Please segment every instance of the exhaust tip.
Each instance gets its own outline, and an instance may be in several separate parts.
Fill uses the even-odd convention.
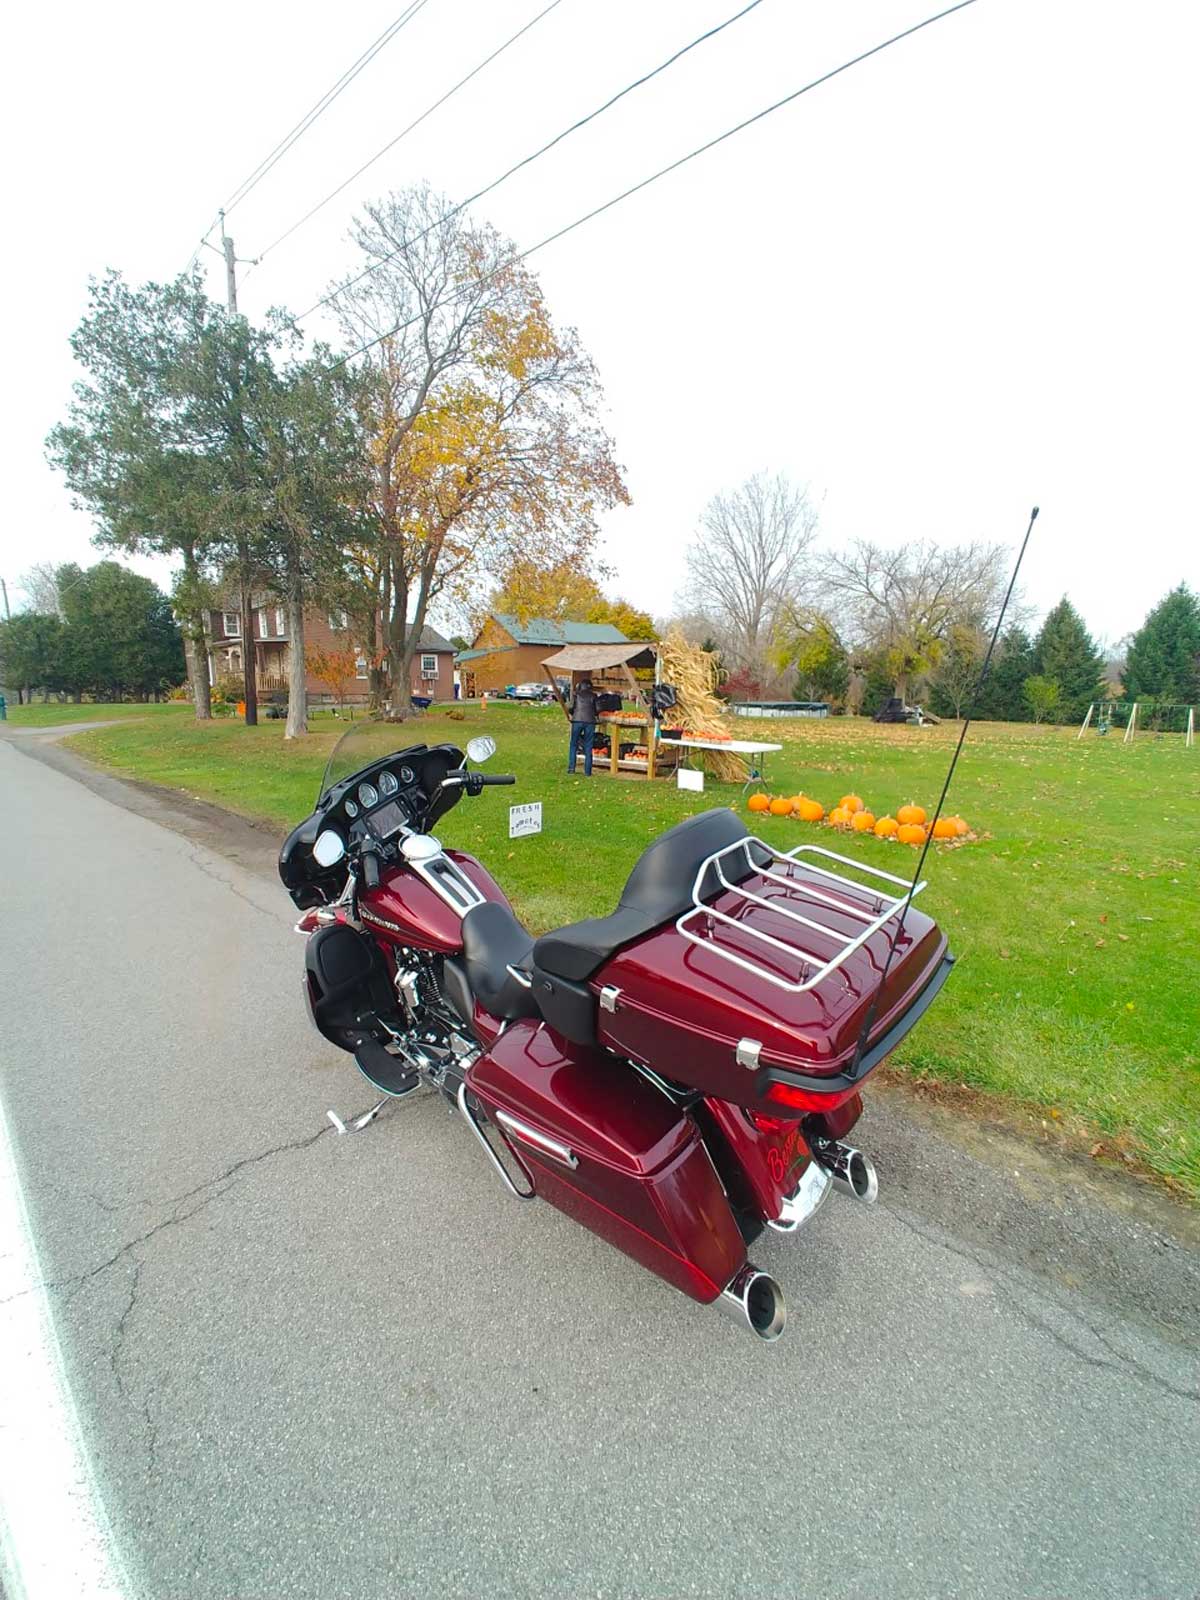
[[[772,1342],[780,1337],[784,1330],[787,1318],[786,1302],[782,1288],[772,1276],[747,1262],[717,1298],[721,1308],[741,1326],[748,1328],[756,1337],[765,1342]]]
[[[876,1202],[879,1189],[877,1172],[870,1158],[857,1149],[839,1142],[819,1140],[813,1143],[813,1156],[828,1172],[835,1187],[842,1193],[864,1204],[870,1205]]]
[[[878,1196],[878,1178],[876,1170],[872,1161],[859,1150],[851,1150],[846,1166],[845,1184],[848,1192],[856,1199],[866,1204],[874,1204]]]

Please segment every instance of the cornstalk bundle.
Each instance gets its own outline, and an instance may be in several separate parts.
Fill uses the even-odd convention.
[[[688,735],[700,738],[732,737],[724,703],[716,695],[718,669],[713,656],[687,641],[678,629],[672,629],[659,646],[662,681],[676,687],[677,708],[668,715],[671,725],[680,724]],[[704,756],[712,776],[718,780],[741,783],[746,779],[747,769],[741,757],[731,752],[705,751],[698,753]]]

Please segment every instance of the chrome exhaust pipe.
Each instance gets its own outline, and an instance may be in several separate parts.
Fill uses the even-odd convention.
[[[786,1324],[786,1302],[781,1286],[772,1276],[747,1261],[718,1297],[717,1304],[741,1326],[746,1327],[765,1343],[779,1339]]]
[[[875,1204],[878,1194],[878,1178],[876,1170],[870,1159],[857,1149],[836,1141],[813,1140],[812,1152],[815,1159],[831,1176],[834,1186],[842,1193],[865,1204]]]

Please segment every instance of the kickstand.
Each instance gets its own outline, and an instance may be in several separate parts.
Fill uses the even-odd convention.
[[[379,1116],[391,1097],[385,1097],[366,1112],[346,1123],[331,1109],[327,1111],[327,1117],[339,1135],[362,1130]]]

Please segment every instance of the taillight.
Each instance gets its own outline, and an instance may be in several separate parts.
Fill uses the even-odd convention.
[[[781,1082],[772,1082],[766,1091],[765,1098],[774,1103],[798,1111],[828,1111],[845,1099],[852,1090],[841,1094],[813,1092]]]

